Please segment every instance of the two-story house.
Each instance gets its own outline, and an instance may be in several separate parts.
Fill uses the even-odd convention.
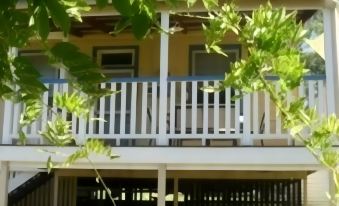
[[[204,38],[201,27],[201,20],[180,16],[170,15],[169,8],[159,0],[159,19],[163,28],[175,27],[180,31],[172,35],[153,33],[146,40],[137,41],[128,29],[115,37],[108,34],[120,17],[111,7],[102,10],[94,9],[83,16],[83,23],[73,22],[70,36],[67,41],[74,43],[85,53],[92,56],[112,80],[99,86],[121,92],[101,99],[91,111],[91,117],[103,119],[107,121],[89,121],[70,115],[65,111],[52,108],[53,112],[48,111],[47,106],[51,104],[54,93],[72,91],[65,80],[65,73],[50,67],[38,43],[33,40],[27,48],[19,48],[17,54],[29,58],[44,76],[42,81],[49,89],[43,96],[45,107],[41,119],[25,129],[28,139],[28,146],[17,146],[18,134],[18,124],[22,105],[9,102],[1,102],[0,113],[1,132],[0,161],[0,206],[57,206],[112,205],[107,191],[95,181],[95,174],[91,163],[85,160],[65,168],[57,169],[50,175],[46,175],[46,161],[50,153],[40,151],[46,149],[59,152],[52,157],[57,161],[63,161],[62,153],[69,154],[77,147],[60,148],[48,146],[38,133],[47,121],[53,119],[58,112],[72,124],[72,132],[78,137],[77,144],[81,144],[86,138],[101,138],[121,157],[114,160],[95,155],[91,159],[103,177],[117,205],[195,206],[200,205],[279,205],[298,206],[303,205],[324,206],[330,205],[326,192],[333,194],[330,175],[306,149],[292,139],[287,130],[283,128],[281,120],[266,93],[254,93],[237,100],[231,98],[238,93],[230,88],[222,92],[210,94],[200,91],[201,86],[217,84],[229,70],[230,63],[246,57],[247,49],[236,41],[235,34],[229,33],[225,37],[221,48],[230,56],[226,58],[216,54],[207,54],[204,48]],[[325,115],[339,112],[338,97],[339,88],[338,73],[338,9],[335,3],[329,0],[273,0],[272,5],[298,11],[298,21],[307,22],[315,12],[322,12],[324,21],[325,75],[306,75],[303,84],[289,95],[289,100],[304,95],[309,106],[316,106],[319,113]],[[246,13],[258,7],[262,0],[239,0],[235,1],[240,11]],[[64,40],[60,32],[55,31],[49,35],[50,44]],[[198,4],[189,11],[204,14],[205,10]],[[177,11],[187,11],[185,6],[178,6]]]

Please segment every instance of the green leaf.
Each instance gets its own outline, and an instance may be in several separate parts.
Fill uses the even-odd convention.
[[[37,29],[39,34],[42,39],[42,40],[46,40],[50,31],[49,24],[49,19],[47,11],[45,6],[40,6],[37,11],[36,15],[34,15],[35,25],[36,23]]]
[[[41,136],[47,140],[50,143],[56,146],[63,146],[71,144],[75,143],[74,142],[74,138],[72,134],[71,127],[71,123],[63,119],[61,116],[57,115],[54,121],[53,122],[49,121],[47,123],[46,127],[44,131],[40,132]]]
[[[34,99],[36,98],[29,95],[27,95],[23,97],[24,105],[24,110],[21,115],[20,120],[20,126],[21,128],[25,126],[29,125],[38,119],[40,116],[42,112],[42,103],[40,98]]]
[[[141,12],[141,13],[134,16],[133,15],[132,22],[132,31],[135,37],[140,40],[141,39],[143,39],[148,33],[150,29],[151,25],[151,20],[149,16],[148,16],[146,12]]]
[[[72,78],[73,84],[76,88],[89,95],[93,97],[99,97],[111,94],[110,90],[98,88],[98,84],[106,81],[107,80],[102,73],[100,73],[98,65],[94,62],[93,62],[92,58],[87,55],[80,52],[78,47],[70,43],[66,42],[61,42],[54,45],[54,47],[50,50],[49,57],[56,63],[60,66],[68,71]]]
[[[12,93],[13,91],[11,88],[6,85],[2,84],[0,84],[0,96],[2,97],[7,95],[8,94]]]
[[[123,16],[125,16],[129,17],[133,15],[137,12],[137,8],[134,3],[128,0],[112,0],[112,4],[117,11]]]
[[[208,10],[210,10],[215,9],[218,5],[218,0],[202,0],[203,3],[205,8]]]
[[[48,9],[53,21],[54,21],[55,25],[59,27],[63,30],[65,36],[69,33],[70,27],[70,19],[66,11],[66,8],[61,5],[58,0],[47,0],[46,3]]]
[[[46,165],[48,173],[50,173],[54,167],[54,162],[53,164],[52,160],[50,155],[47,160]]]
[[[73,93],[70,95],[67,93],[59,94],[61,93],[55,93],[53,96],[54,105],[58,107],[59,108],[66,108],[67,111],[72,113],[78,117],[87,117],[89,113],[89,107],[91,106],[88,101],[88,98],[82,96],[78,93]]]
[[[26,141],[27,139],[26,135],[22,130],[21,128],[19,131],[19,144],[22,145],[26,145]]]
[[[194,4],[198,1],[196,0],[187,0],[187,6],[190,7],[194,6]]]
[[[101,9],[102,8],[106,7],[108,4],[108,0],[96,0],[96,6]]]
[[[114,28],[113,32],[110,32],[111,35],[116,35],[118,34],[129,26],[131,25],[131,19],[129,18],[123,18],[117,22],[114,26]]]

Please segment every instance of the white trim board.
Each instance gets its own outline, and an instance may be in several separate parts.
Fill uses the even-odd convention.
[[[210,168],[214,170],[235,170],[239,169],[244,170],[281,170],[285,169],[302,170],[313,170],[321,168],[316,160],[305,148],[301,147],[292,148],[288,147],[257,148],[253,147],[227,148],[214,148],[192,147],[175,148],[167,147],[117,147],[112,150],[121,157],[113,160],[103,156],[92,156],[91,158],[96,164],[98,168],[106,169],[123,168],[148,169],[155,168],[160,164],[166,164],[168,169],[182,169],[187,170],[206,169]],[[76,150],[76,147],[59,148],[55,147],[31,146],[0,146],[0,161],[9,161],[11,170],[16,169],[21,170],[39,168],[45,168],[47,157],[52,154],[38,151],[42,149],[66,154],[70,154]],[[76,164],[71,166],[71,168],[91,168],[86,160],[81,160]],[[65,157],[61,155],[52,155],[53,161],[61,162]]]

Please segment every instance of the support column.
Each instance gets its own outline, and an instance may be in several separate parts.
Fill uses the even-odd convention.
[[[166,33],[161,33],[160,40],[160,82],[159,115],[159,132],[160,138],[157,143],[159,145],[168,145],[168,139],[166,138],[167,122],[167,88],[168,66],[168,55],[169,41],[169,37]],[[168,31],[169,29],[169,12],[167,11],[162,11],[161,14],[161,25],[164,30]]]
[[[12,144],[12,140],[10,136],[10,129],[12,124],[13,124],[12,120],[14,115],[20,115],[18,114],[14,114],[12,111],[13,104],[12,102],[8,100],[4,100],[3,113],[1,114],[5,115],[3,117],[2,131],[1,142],[3,144]],[[15,57],[18,56],[18,49],[14,47],[11,47],[8,52],[8,55],[11,56]]]
[[[337,17],[336,12],[337,14],[336,8],[323,8],[324,38],[325,58],[326,78],[327,100],[327,110],[328,114],[336,113],[336,109],[335,98],[339,98],[338,95],[335,95],[338,90],[338,76],[337,68],[338,70],[337,59],[337,48],[336,31]]]
[[[53,178],[53,206],[58,206],[58,198],[59,178],[57,174],[55,173],[54,177]]]
[[[165,206],[166,204],[165,195],[166,197],[166,166],[167,165],[163,164],[158,167],[158,193],[157,206]]]
[[[326,78],[327,100],[327,114],[329,115],[334,113],[338,115],[338,106],[336,106],[336,100],[339,100],[339,96],[337,95],[339,91],[338,64],[338,42],[337,38],[338,30],[338,6],[335,7],[323,8],[324,38],[325,58]],[[331,172],[329,172],[329,186],[328,190],[330,195],[333,197],[335,196],[335,185],[333,181],[333,177]]]
[[[339,94],[338,96],[339,90],[339,4],[337,1],[335,9],[334,7],[332,11],[333,13],[333,17],[332,28],[334,31],[334,37],[333,42],[334,46],[333,51],[335,62],[334,78],[335,84],[334,89],[335,95],[335,100],[334,100],[336,103],[339,102]],[[339,105],[337,104],[335,104],[335,110],[338,117],[339,114]]]
[[[9,166],[8,162],[7,162],[3,161],[5,162],[0,162],[0,206],[7,206],[8,204],[8,190],[9,172]]]
[[[173,199],[173,206],[178,206],[178,199],[179,185],[179,181],[178,177],[175,177],[174,180]]]

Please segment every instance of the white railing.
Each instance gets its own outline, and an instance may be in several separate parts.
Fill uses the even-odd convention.
[[[135,144],[135,141],[144,140],[143,146],[154,146],[160,138],[168,138],[171,145],[182,145],[177,143],[183,140],[199,139],[202,145],[212,145],[219,141],[231,142],[231,145],[263,145],[272,140],[285,141],[288,145],[292,144],[288,131],[283,128],[281,118],[276,115],[276,108],[272,103],[268,94],[262,93],[255,93],[235,100],[231,97],[239,93],[230,88],[220,92],[210,94],[200,91],[201,87],[209,85],[217,86],[222,77],[170,77],[168,81],[166,135],[159,135],[159,96],[159,78],[136,78],[120,79],[100,84],[101,87],[121,92],[100,99],[90,112],[90,119],[100,119],[106,121],[89,121],[85,119],[79,119],[63,110],[52,107],[53,95],[57,92],[70,92],[68,85],[63,79],[45,82],[48,91],[43,94],[44,109],[41,118],[30,126],[24,129],[31,144],[47,144],[41,138],[38,131],[42,130],[47,121],[53,120],[58,113],[64,118],[71,122],[73,134],[78,137],[80,144],[87,138],[102,138],[114,145],[126,146]],[[325,76],[305,77],[305,81],[297,90],[290,92],[286,101],[289,102],[298,97],[305,97],[309,106],[316,106],[319,114],[327,114],[326,105]],[[22,104],[14,104],[6,102],[4,127],[6,127],[10,141],[18,139],[18,131],[20,115],[23,108]],[[278,83],[275,89],[279,89]]]

